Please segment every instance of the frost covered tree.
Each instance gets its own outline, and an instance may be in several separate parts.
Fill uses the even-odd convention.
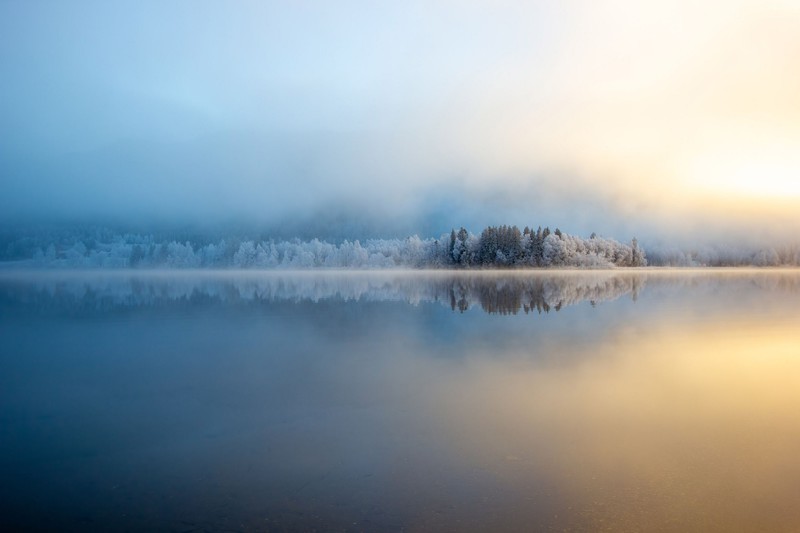
[[[638,242],[636,238],[633,238],[631,242],[631,262],[630,266],[635,267],[642,267],[647,265],[647,261],[645,257],[644,251],[638,246]]]

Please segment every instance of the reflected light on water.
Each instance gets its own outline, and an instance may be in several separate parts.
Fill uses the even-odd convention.
[[[482,464],[517,493],[562,501],[564,514],[529,518],[550,526],[597,530],[791,531],[800,521],[800,459],[796,452],[800,447],[800,332],[795,323],[714,325],[649,332],[647,336],[625,335],[601,343],[594,355],[571,367],[532,367],[520,353],[513,365],[474,355],[460,372],[445,378],[434,405],[467,464]],[[514,529],[524,525],[509,518],[494,525]]]

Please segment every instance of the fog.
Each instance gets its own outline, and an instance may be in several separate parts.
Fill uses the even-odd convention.
[[[790,1],[671,3],[644,7],[635,2],[494,3],[409,3],[393,8],[356,2],[276,4],[245,2],[232,6],[214,2],[47,3],[4,2],[0,7],[0,206],[4,223],[122,222],[149,230],[166,224],[214,227],[236,223],[291,237],[436,236],[462,224],[477,232],[486,224],[551,225],[583,236],[592,232],[623,240],[635,235],[650,245],[786,241],[797,223],[800,122],[795,100],[800,84],[795,68],[800,39],[795,31],[800,13]]]

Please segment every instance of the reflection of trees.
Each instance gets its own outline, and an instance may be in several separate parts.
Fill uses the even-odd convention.
[[[539,276],[483,277],[454,280],[451,292],[451,308],[462,312],[477,302],[485,312],[503,314],[532,313],[547,313],[551,310],[559,311],[562,307],[588,301],[595,306],[597,302],[617,298],[630,292],[635,300],[642,282],[638,277],[633,276],[596,277],[588,276]]]
[[[641,274],[609,272],[598,273],[510,274],[463,273],[321,273],[317,274],[165,273],[127,273],[94,274],[96,275],[51,273],[22,275],[17,279],[0,278],[0,297],[5,304],[52,312],[101,312],[116,309],[173,304],[248,302],[258,304],[282,301],[404,301],[415,305],[422,302],[441,302],[459,313],[478,306],[486,312],[499,314],[544,313],[582,302],[594,304],[629,294],[635,298],[643,282]]]
[[[546,313],[583,302],[593,305],[628,295],[635,301],[646,283],[650,289],[666,286],[673,288],[732,293],[752,290],[763,297],[772,294],[800,294],[800,274],[796,271],[708,271],[647,273],[615,270],[608,271],[515,272],[501,273],[475,272],[308,272],[302,273],[154,272],[46,272],[24,273],[0,272],[0,318],[23,312],[56,315],[88,315],[144,307],[223,305],[259,306],[277,302],[397,301],[415,305],[425,302],[444,304],[455,312],[464,312],[474,307],[495,314]]]

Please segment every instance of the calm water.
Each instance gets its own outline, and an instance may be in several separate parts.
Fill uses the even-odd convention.
[[[494,530],[645,531],[799,531],[800,515],[800,272],[744,270],[480,274],[370,273],[0,273],[0,525],[3,529],[233,531],[269,530],[436,531]]]

